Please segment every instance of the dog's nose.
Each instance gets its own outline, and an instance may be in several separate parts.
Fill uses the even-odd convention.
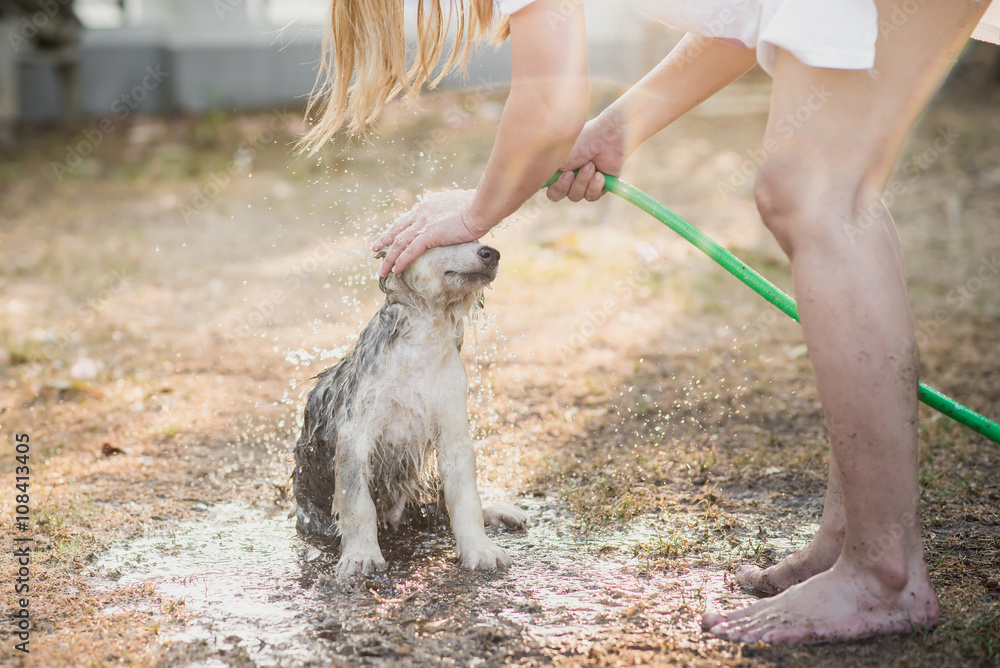
[[[485,262],[489,264],[497,264],[500,258],[500,254],[498,250],[488,246],[484,246],[478,250],[479,257]]]

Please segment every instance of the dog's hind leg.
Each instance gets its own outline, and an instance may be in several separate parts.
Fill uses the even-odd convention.
[[[401,521],[409,498],[404,494],[397,501],[385,516],[385,523],[392,527],[393,530],[397,530]]]
[[[384,569],[386,564],[378,544],[377,510],[369,490],[369,449],[366,445],[366,439],[355,436],[344,443],[349,447],[337,448],[336,480],[333,506],[341,536],[342,554],[337,566],[337,573],[341,578]]]
[[[482,506],[476,484],[475,457],[473,442],[467,432],[463,434],[444,433],[438,446],[439,452],[438,460],[440,477],[456,543],[456,549],[461,567],[469,569],[493,569],[510,566],[511,560],[507,553],[486,536]]]
[[[490,505],[483,508],[484,522],[486,526],[505,527],[512,529],[524,529],[527,524],[527,513],[519,507],[508,503],[500,502],[495,502]]]

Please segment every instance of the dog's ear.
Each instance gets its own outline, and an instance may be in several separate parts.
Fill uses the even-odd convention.
[[[464,342],[464,319],[460,318],[457,321],[455,331],[455,337],[454,341],[456,348],[459,353],[462,351],[462,347]]]
[[[384,276],[379,278],[379,287],[382,292],[387,294],[387,287],[386,283],[388,276]],[[380,260],[384,259],[387,255],[387,250],[384,248],[377,252],[374,256],[375,259]]]

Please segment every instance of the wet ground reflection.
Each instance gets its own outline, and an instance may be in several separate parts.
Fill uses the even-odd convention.
[[[314,666],[348,662],[352,665],[483,665],[548,663],[553,656],[591,656],[609,642],[676,646],[699,642],[698,615],[708,600],[730,607],[749,597],[728,585],[723,569],[690,569],[671,574],[648,572],[632,554],[631,547],[656,533],[639,527],[620,533],[583,536],[573,530],[558,505],[549,500],[522,500],[533,522],[527,532],[501,532],[495,539],[510,552],[515,564],[505,573],[469,573],[456,567],[453,541],[448,530],[410,531],[381,538],[388,571],[345,586],[332,576],[337,551],[326,553],[300,540],[285,512],[269,512],[225,503],[205,510],[202,521],[183,523],[167,534],[140,539],[109,551],[94,568],[94,583],[104,587],[123,587],[152,581],[163,595],[185,600],[188,626],[164,639],[174,642],[168,654],[169,665],[224,666]]]

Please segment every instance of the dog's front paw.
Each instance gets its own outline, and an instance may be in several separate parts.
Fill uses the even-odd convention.
[[[470,541],[464,546],[459,546],[458,553],[460,565],[464,568],[471,570],[494,570],[510,566],[511,560],[507,552],[485,537],[475,541]]]
[[[484,523],[486,526],[505,527],[513,529],[525,529],[528,517],[526,512],[520,508],[511,504],[501,502],[497,502],[483,508]]]
[[[344,553],[338,562],[336,570],[338,577],[344,579],[371,573],[375,571],[383,571],[386,567],[386,562],[378,549],[372,552],[358,550]]]

